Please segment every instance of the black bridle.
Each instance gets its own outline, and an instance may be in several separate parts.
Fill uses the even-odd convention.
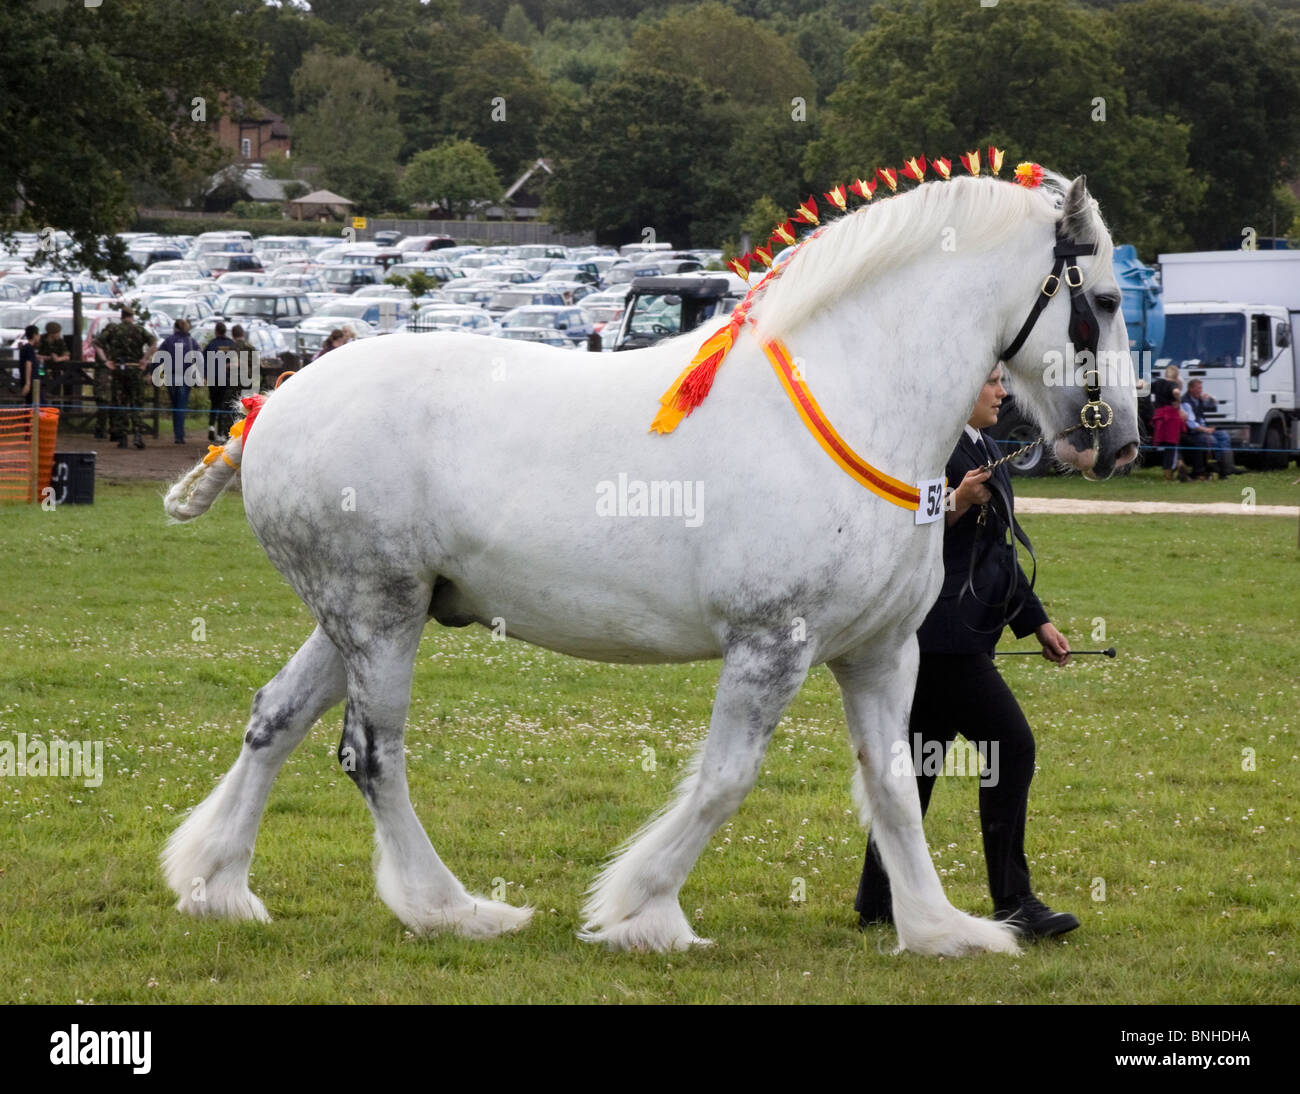
[[[1077,428],[1082,428],[1090,434],[1093,448],[1098,450],[1100,443],[1100,432],[1112,423],[1114,416],[1112,408],[1101,399],[1100,371],[1097,357],[1100,331],[1098,322],[1083,287],[1083,273],[1075,260],[1081,255],[1096,255],[1097,244],[1076,242],[1058,231],[1054,251],[1054,265],[1040,286],[1039,294],[1015,337],[999,356],[1006,363],[1021,349],[1041,314],[1058,292],[1063,279],[1069,292],[1071,309],[1068,331],[1069,340],[1076,350],[1082,349],[1087,352],[1090,366],[1084,373],[1084,392],[1087,400],[1080,412],[1080,426],[1071,426],[1057,435],[1061,437]]]
[[[1081,427],[1090,435],[1094,451],[1100,447],[1100,431],[1111,425],[1114,417],[1112,408],[1101,399],[1100,372],[1097,357],[1100,331],[1098,322],[1083,287],[1083,273],[1076,261],[1079,256],[1096,254],[1097,244],[1077,242],[1057,231],[1053,269],[1044,279],[1031,310],[1013,340],[998,356],[1006,363],[1020,350],[1045,309],[1058,292],[1063,280],[1069,292],[1071,307],[1068,334],[1071,345],[1087,352],[1090,366],[1084,373],[1085,403],[1080,412],[1080,425],[1068,427],[1057,435],[1058,439]],[[996,627],[988,630],[967,625],[971,630],[985,634],[997,634],[1019,614],[1023,603],[1008,615],[1007,610],[1018,589],[1020,569],[1018,563],[1012,566],[1007,594],[1000,600],[986,601],[973,589],[977,566],[996,545],[987,534],[987,503],[978,516],[979,531],[972,549],[967,579],[959,595],[958,609],[968,596],[981,607],[998,611],[1003,619]],[[1017,540],[1025,547],[1034,566],[1027,588],[1032,591],[1035,583],[1037,566],[1032,544],[1015,521],[1011,497],[991,473],[987,482],[992,495],[991,500],[1011,535],[1011,541],[999,543],[997,547],[1014,549]],[[1041,438],[1028,446],[985,466],[991,472],[1001,464],[1042,442]]]

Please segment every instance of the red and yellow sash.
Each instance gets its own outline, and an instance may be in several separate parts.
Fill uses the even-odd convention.
[[[764,343],[763,348],[802,421],[824,451],[851,477],[878,496],[905,509],[916,511],[920,506],[920,492],[917,487],[888,476],[860,457],[838,433],[828,420],[791,359],[787,347],[779,339]]]

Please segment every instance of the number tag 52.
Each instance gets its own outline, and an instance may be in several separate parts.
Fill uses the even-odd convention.
[[[919,503],[915,516],[915,523],[919,525],[931,523],[939,519],[943,512],[944,491],[946,479],[923,480],[918,483]]]

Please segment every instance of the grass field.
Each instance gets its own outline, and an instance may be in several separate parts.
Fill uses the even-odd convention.
[[[1296,609],[1300,567],[1295,520],[1261,517],[1026,517],[1040,559],[1040,594],[1075,646],[1117,645],[1120,659],[1085,658],[1061,670],[1033,657],[1002,662],[1038,736],[1040,769],[1031,794],[1028,851],[1040,896],[1084,921],[1066,941],[1030,947],[1018,960],[994,955],[945,961],[892,953],[892,930],[856,931],[852,905],[864,843],[847,798],[850,763],[838,694],[826,669],[816,669],[776,734],[757,788],[704,854],[682,893],[683,908],[716,947],[671,955],[613,955],[575,940],[582,893],[607,853],[662,803],[706,725],[718,664],[633,668],[579,662],[473,630],[429,629],[421,647],[407,739],[413,800],[441,855],[469,887],[537,907],[526,932],[487,943],[410,936],[373,894],[370,815],[334,758],[342,710],[329,713],[287,765],[270,798],[251,879],[275,920],[268,925],[197,921],[175,914],[156,862],[165,837],[235,759],[253,691],[273,675],[311,630],[310,616],[265,559],[232,495],[194,525],[167,527],[156,488],[101,485],[94,507],[0,511],[6,579],[0,592],[0,743],[21,734],[104,741],[104,784],[94,789],[69,778],[0,777],[0,1000],[7,1002],[1032,1002],[1284,1002],[1300,997],[1298,934],[1300,640]],[[927,828],[934,859],[957,906],[988,913],[974,778],[941,778]],[[1084,488],[1099,496],[1226,500],[1253,484],[1260,502],[1296,502],[1293,471],[1183,488],[1139,480]],[[1075,495],[1081,484],[1051,479],[1021,486],[1024,493]]]

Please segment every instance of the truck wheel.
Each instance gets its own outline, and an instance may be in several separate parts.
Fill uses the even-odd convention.
[[[1011,474],[1026,477],[1038,477],[1046,475],[1050,468],[1050,462],[1045,452],[1044,445],[1040,445],[1009,461],[1007,466]],[[1037,428],[1022,420],[1015,425],[1002,440],[1009,443],[1005,451],[1011,451],[1010,444],[1021,446],[1033,442],[1039,435]]]
[[[1269,470],[1284,470],[1290,462],[1291,454],[1286,450],[1286,437],[1278,423],[1271,423],[1265,433],[1264,449],[1269,450],[1263,453],[1261,462],[1264,469]]]

